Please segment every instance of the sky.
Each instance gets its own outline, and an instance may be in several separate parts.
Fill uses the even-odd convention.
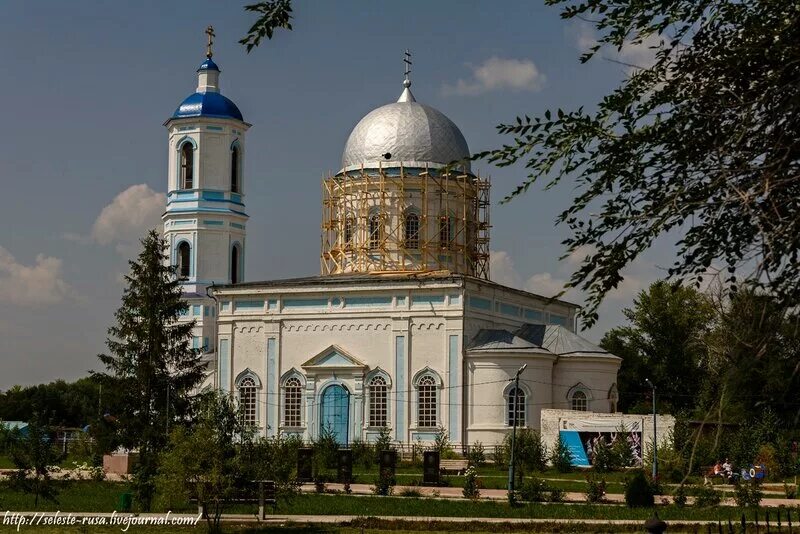
[[[344,143],[358,120],[374,108],[397,99],[402,89],[404,49],[413,52],[413,91],[417,100],[441,110],[461,128],[472,152],[495,148],[506,141],[495,132],[496,124],[558,108],[592,107],[628,74],[612,51],[584,66],[577,59],[594,41],[593,29],[560,19],[558,9],[535,2],[453,0],[388,2],[372,0],[324,2],[295,0],[293,32],[281,31],[249,54],[237,43],[255,19],[239,2],[210,0],[114,2],[5,1],[0,24],[0,49],[4,50],[0,99],[4,104],[0,168],[0,389],[61,379],[74,380],[99,367],[97,355],[105,350],[106,332],[119,305],[128,259],[137,253],[137,238],[160,222],[166,188],[167,136],[163,123],[196,87],[196,69],[205,57],[205,26],[215,27],[214,61],[221,67],[221,92],[234,101],[250,124],[244,169],[248,223],[247,281],[319,274],[321,177],[339,169]],[[507,205],[498,202],[525,177],[523,167],[497,168],[480,161],[473,168],[492,179],[492,280],[549,296],[555,294],[576,266],[574,257],[559,261],[568,229],[554,226],[559,211],[569,206],[576,188],[568,181],[546,192],[539,185]],[[599,324],[583,334],[596,343],[607,330],[624,322],[621,310],[674,260],[674,249],[666,245],[651,250],[627,271],[626,279],[601,307]],[[638,46],[619,52],[626,63],[646,63],[649,51]],[[580,304],[582,295],[572,292],[564,298]]]

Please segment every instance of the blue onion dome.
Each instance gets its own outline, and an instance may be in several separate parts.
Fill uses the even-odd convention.
[[[234,102],[219,92],[219,80],[220,70],[216,63],[208,57],[197,69],[198,77],[198,84],[196,92],[186,98],[179,106],[171,117],[173,119],[203,117],[233,119],[244,122],[243,115]]]
[[[203,117],[224,118],[231,118],[244,122],[242,114],[236,105],[229,99],[219,93],[213,92],[196,92],[185,99],[176,110],[172,118]]]

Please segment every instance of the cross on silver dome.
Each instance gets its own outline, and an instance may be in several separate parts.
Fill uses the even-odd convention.
[[[403,90],[397,102],[382,106],[372,111],[362,118],[352,131],[346,143],[342,159],[342,172],[362,168],[387,168],[403,166],[410,168],[440,168],[454,161],[467,160],[462,165],[466,171],[470,171],[469,157],[470,153],[466,140],[457,126],[442,113],[431,107],[417,102],[410,90],[411,54],[407,49],[403,59],[405,66]]]

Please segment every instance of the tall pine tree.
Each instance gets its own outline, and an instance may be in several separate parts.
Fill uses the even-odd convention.
[[[108,370],[98,377],[115,390],[121,400],[117,414],[119,443],[127,448],[139,448],[139,462],[134,479],[137,498],[143,510],[149,510],[154,491],[154,478],[157,471],[158,455],[168,442],[168,427],[175,421],[183,421],[190,417],[194,403],[193,391],[203,378],[204,368],[198,361],[199,350],[190,348],[194,321],[179,321],[179,316],[189,308],[182,296],[182,289],[174,266],[168,265],[167,242],[153,229],[141,241],[143,248],[136,261],[130,261],[130,273],[124,277],[128,285],[123,294],[122,305],[115,314],[117,324],[109,328],[107,341],[108,353],[98,356]]]

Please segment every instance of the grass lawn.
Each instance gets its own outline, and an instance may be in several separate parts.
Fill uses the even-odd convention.
[[[512,507],[501,501],[477,501],[390,497],[303,494],[288,501],[281,501],[275,511],[279,514],[341,515],[428,517],[432,516],[451,517],[495,517],[573,519],[619,519],[644,520],[652,514],[651,509],[632,509],[615,505],[563,504],[528,504]],[[47,511],[77,512],[82,511],[111,512],[117,506],[119,495],[128,490],[128,485],[121,483],[81,481],[72,483],[62,488],[58,503],[40,502],[38,510]],[[666,520],[676,519],[695,520],[739,519],[744,510],[731,507],[697,508],[691,507],[660,506],[658,510],[659,516]],[[9,490],[6,486],[0,486],[0,501],[4,510],[29,511],[34,510],[33,497]],[[180,503],[171,507],[174,512],[192,512],[197,509],[189,503]],[[230,512],[255,513],[256,506],[242,505],[231,508]],[[794,509],[795,517],[800,520],[800,510]],[[747,517],[753,517],[753,510],[746,510]]]

